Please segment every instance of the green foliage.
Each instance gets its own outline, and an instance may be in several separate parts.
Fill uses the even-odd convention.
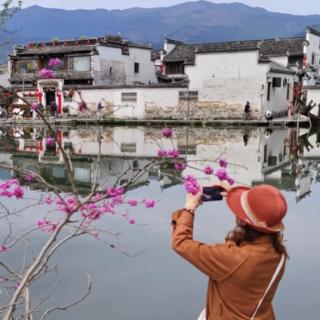
[[[22,5],[23,0],[5,0],[0,6],[0,26],[4,25],[7,20],[13,15],[17,12],[16,11],[20,9]]]

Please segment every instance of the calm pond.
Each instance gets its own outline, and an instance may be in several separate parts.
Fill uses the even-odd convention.
[[[264,183],[273,185],[284,191],[290,209],[285,220],[286,229],[285,236],[290,258],[284,278],[279,287],[274,303],[277,320],[319,320],[320,259],[318,254],[320,245],[319,231],[320,221],[319,201],[320,197],[320,133],[300,129],[267,130],[263,128],[221,129],[199,128],[195,129],[181,128],[174,129],[173,141],[161,139],[161,129],[149,128],[96,128],[90,127],[74,129],[62,128],[57,132],[63,146],[71,151],[75,172],[75,179],[81,193],[85,194],[89,192],[99,148],[98,137],[101,136],[101,154],[99,182],[106,181],[114,182],[121,173],[127,172],[120,178],[124,181],[130,179],[130,175],[156,157],[159,148],[169,148],[171,144],[180,149],[189,166],[182,172],[182,176],[190,174],[196,176],[203,185],[209,185],[213,182],[200,170],[207,165],[217,166],[214,161],[223,156],[230,162],[229,173],[239,183],[252,186]],[[178,176],[174,176],[173,168],[157,169],[144,173],[128,193],[130,198],[158,200],[155,208],[147,209],[142,206],[130,209],[130,213],[136,220],[136,225],[131,225],[121,216],[109,216],[102,219],[100,227],[117,234],[108,238],[109,244],[115,242],[128,256],[91,237],[78,238],[64,246],[54,258],[53,264],[58,265],[60,283],[51,298],[50,305],[63,305],[73,301],[86,290],[85,272],[90,272],[93,279],[92,293],[86,300],[66,313],[58,311],[49,318],[54,320],[71,319],[83,320],[94,319],[123,320],[171,320],[176,319],[195,320],[204,307],[207,281],[206,277],[174,253],[171,248],[171,213],[184,206],[185,192]],[[19,166],[39,173],[68,192],[69,186],[65,166],[61,164],[59,155],[45,151],[42,142],[45,132],[40,128],[1,128],[0,133],[1,164]],[[195,239],[207,242],[222,242],[227,232],[234,227],[234,217],[222,201],[202,205],[196,217],[195,230]],[[36,299],[40,299],[47,295],[56,280],[52,275],[42,279],[34,289]],[[38,213],[29,209],[30,215],[21,217],[21,227],[35,223]],[[28,195],[36,196],[42,193],[39,186],[30,184]],[[39,233],[33,246],[35,253],[47,235]],[[10,171],[1,168],[0,176],[3,180],[14,174]],[[6,226],[0,221],[0,234],[5,234]],[[12,209],[19,205],[12,200],[7,202]]]

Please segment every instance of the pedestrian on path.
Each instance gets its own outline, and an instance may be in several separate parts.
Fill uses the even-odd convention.
[[[97,106],[97,113],[98,119],[101,119],[102,118],[102,114],[104,106],[103,106],[101,101],[100,101]]]
[[[279,283],[284,273],[287,252],[282,240],[282,231],[284,227],[282,221],[287,211],[287,204],[285,198],[279,190],[269,185],[262,185],[252,188],[240,186],[231,189],[227,182],[220,185],[226,190],[223,194],[229,207],[236,217],[236,227],[227,235],[225,243],[217,244],[206,244],[193,240],[193,226],[197,208],[201,203],[202,191],[195,195],[187,194],[187,200],[184,209],[179,210],[173,214],[172,219],[173,228],[172,241],[173,249],[181,256],[209,277],[206,308],[200,316],[198,320],[234,320],[263,319],[274,320],[275,316],[272,307],[272,301]]]
[[[248,100],[247,102],[244,109],[245,119],[246,120],[251,120],[251,108],[250,103]]]

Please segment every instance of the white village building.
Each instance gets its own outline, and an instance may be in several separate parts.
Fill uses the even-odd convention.
[[[152,48],[147,45],[138,44],[122,40],[120,37],[109,36],[108,37],[61,41],[54,41],[47,43],[33,43],[26,46],[17,46],[9,57],[9,81],[12,87],[21,87],[23,97],[30,101],[41,102],[46,107],[55,101],[59,108],[59,113],[63,113],[63,109],[72,99],[72,93],[70,88],[106,86],[112,87],[123,86],[145,85],[157,82],[155,67],[152,57]],[[38,71],[44,68],[49,68],[49,60],[56,57],[62,62],[54,68],[54,79],[42,79]]]
[[[186,44],[182,42],[166,39],[164,48],[158,60],[154,62],[151,47],[125,41],[117,37],[94,38],[78,40],[31,44],[23,47],[17,47],[9,57],[9,80],[12,87],[18,87],[20,96],[30,102],[40,102],[46,107],[54,101],[58,104],[58,116],[79,115],[79,103],[85,101],[91,115],[96,114],[98,102],[103,104],[103,116],[126,119],[130,118],[210,119],[242,119],[246,102],[250,101],[253,118],[263,118],[268,110],[274,117],[287,115],[289,102],[294,99],[294,93],[302,84],[315,86],[319,72],[320,48],[320,33],[309,26],[306,31],[306,36],[282,39],[256,40],[198,44]],[[40,79],[39,70],[48,67],[48,63],[51,58],[60,58],[61,64],[55,67],[54,79]],[[26,104],[20,99],[14,102],[21,107]]]
[[[317,78],[319,66],[320,49],[319,45],[320,33],[312,28],[307,27],[305,37],[259,40],[224,42],[218,43],[188,44],[178,41],[166,39],[161,59],[163,63],[162,73],[159,78],[162,82],[175,81],[185,81],[189,83],[189,95],[198,101],[198,107],[216,104],[210,111],[220,114],[225,113],[232,115],[240,116],[247,101],[249,101],[255,112],[256,117],[263,117],[267,111],[271,111],[274,116],[286,115],[288,103],[293,99],[294,88],[303,81],[309,84],[315,82]]]

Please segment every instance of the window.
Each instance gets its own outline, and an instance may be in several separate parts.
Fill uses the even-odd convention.
[[[136,151],[136,143],[121,143],[121,152],[128,153],[135,153]]]
[[[183,154],[196,155],[197,153],[197,145],[191,144],[193,145],[180,145],[179,143],[178,148],[181,154]]]
[[[277,157],[275,156],[269,156],[268,159],[268,164],[269,168],[271,166],[276,166],[277,164]]]
[[[264,163],[268,162],[267,161],[267,156],[268,146],[266,145],[264,145]]]
[[[184,66],[183,62],[180,62],[176,63],[166,63],[165,67],[166,73],[167,74],[184,74]]]
[[[33,73],[38,71],[38,65],[37,60],[21,60],[16,63],[16,72],[21,74],[28,73]]]
[[[275,87],[281,87],[281,82],[282,82],[280,77],[273,77],[272,80],[272,86]]]
[[[91,61],[90,56],[85,56],[81,57],[73,57],[72,61],[73,65],[73,71],[84,72],[89,72],[91,69],[91,65],[90,67]]]
[[[91,179],[91,174],[90,169],[84,168],[75,168],[74,171],[74,177],[77,182],[88,183],[90,183]]]
[[[121,101],[124,102],[137,102],[137,93],[135,92],[122,92],[121,97]]]
[[[198,101],[198,91],[180,91],[179,94],[179,101]],[[189,92],[189,96],[188,94]]]
[[[137,74],[139,73],[139,67],[140,67],[139,63],[134,63],[134,73]]]
[[[315,63],[315,53],[312,53],[312,56],[311,65],[314,65]]]

